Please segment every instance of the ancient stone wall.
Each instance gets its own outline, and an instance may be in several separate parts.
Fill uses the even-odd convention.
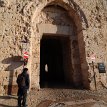
[[[58,5],[66,9],[74,22],[77,28],[77,32],[76,33],[78,40],[79,49],[81,66],[82,74],[82,79],[84,86],[91,89],[95,89],[95,83],[94,76],[96,79],[97,89],[100,89],[107,86],[107,80],[106,73],[99,73],[97,63],[102,62],[104,62],[105,66],[107,66],[107,29],[107,1],[105,0],[91,0],[87,1],[79,0],[1,0],[0,3],[0,44],[0,93],[2,94],[11,93],[12,88],[11,85],[17,86],[16,85],[16,78],[17,76],[21,71],[23,67],[22,61],[23,51],[24,51],[22,41],[23,39],[27,38],[28,42],[26,49],[29,53],[29,59],[27,67],[29,68],[29,72],[31,79],[31,87],[39,88],[40,62],[40,39],[42,35],[42,34],[39,30],[38,26],[40,21],[40,17],[38,17],[41,13],[42,10],[48,5]],[[91,63],[90,56],[94,53],[96,57],[95,64],[95,77],[94,75]]]

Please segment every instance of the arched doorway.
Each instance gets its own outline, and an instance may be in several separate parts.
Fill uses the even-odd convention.
[[[70,47],[71,55],[67,55],[65,50],[63,53],[64,62],[63,66],[65,71],[66,70],[64,75],[66,78],[67,84],[68,82],[71,86],[72,82],[75,86],[80,87],[83,83],[83,87],[89,89],[90,87],[89,78],[88,80],[89,75],[86,57],[85,50],[85,45],[83,33],[85,32],[84,29],[84,24],[87,25],[87,21],[85,16],[79,5],[72,1],[67,2],[63,0],[58,1],[60,0],[47,1],[47,0],[42,3],[38,4],[36,3],[32,3],[26,7],[27,11],[29,8],[29,11],[32,10],[33,6],[35,7],[32,17],[29,17],[30,14],[26,14],[28,15],[27,19],[31,18],[31,42],[30,53],[31,59],[30,57],[31,63],[30,62],[31,72],[31,87],[38,88],[40,88],[40,82],[41,84],[40,77],[41,79],[40,64],[40,56],[41,52],[40,51],[41,40],[44,38],[42,37],[48,35],[48,37],[55,36],[59,37],[60,36],[65,36],[65,37],[69,36],[70,43]],[[66,49],[67,46],[66,46],[64,42],[62,47]],[[71,59],[71,65],[70,62],[69,64],[67,59]]]
[[[77,88],[81,88],[79,87],[82,86],[82,82],[80,62],[79,49],[78,44],[78,40],[76,34],[76,29],[75,25],[73,21],[69,16],[66,10],[63,8],[59,6],[50,5],[46,7],[45,7],[41,13],[42,18],[40,19],[42,23],[42,24],[39,25],[39,30],[43,33],[40,44],[40,87],[62,87],[63,85],[63,88],[77,86]]]
[[[43,35],[43,37],[41,41],[40,56],[40,83],[41,87],[56,87],[58,88],[64,86],[62,87],[66,87],[67,85],[66,77],[67,78],[65,75],[67,74],[65,74],[67,70],[64,68],[66,67],[65,63],[64,58],[68,55],[70,56],[71,55],[70,48],[70,41],[69,37],[57,36],[50,35],[52,36],[47,35]],[[72,64],[70,59],[66,59],[69,60],[66,63],[70,63],[68,65]],[[68,53],[64,55],[65,50]],[[71,71],[72,71],[70,67],[68,68],[66,69],[69,69]],[[65,49],[64,47],[65,44]]]

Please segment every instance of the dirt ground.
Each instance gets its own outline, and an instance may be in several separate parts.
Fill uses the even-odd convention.
[[[37,90],[35,89],[31,90],[29,94],[28,95],[27,101],[28,107],[107,107],[107,89],[100,90],[96,91],[83,90],[69,89],[63,89],[45,88],[43,89]],[[9,96],[0,96],[0,107],[17,107],[17,97],[16,95],[13,95]]]

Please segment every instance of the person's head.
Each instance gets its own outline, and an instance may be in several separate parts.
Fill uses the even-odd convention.
[[[25,74],[27,73],[28,69],[29,68],[24,68],[22,73]]]

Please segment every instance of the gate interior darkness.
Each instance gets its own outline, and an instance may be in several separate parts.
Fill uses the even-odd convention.
[[[64,67],[64,57],[63,53],[64,49],[63,48],[63,44],[62,42],[64,38],[62,37],[56,36],[44,35],[41,40],[40,55],[40,87],[43,88],[47,87],[52,88],[58,88],[65,87],[65,82],[66,84],[65,80]]]

